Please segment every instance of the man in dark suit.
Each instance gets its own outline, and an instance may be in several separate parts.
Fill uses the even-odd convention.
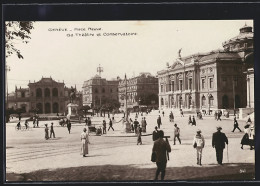
[[[161,129],[158,133],[159,139],[157,139],[154,143],[152,151],[155,152],[156,156],[156,162],[157,168],[155,178],[155,180],[158,180],[159,173],[161,172],[161,180],[164,180],[165,172],[167,161],[167,153],[171,152],[171,148],[169,142],[164,140],[163,137],[164,137],[164,133]]]
[[[161,123],[162,125],[161,121],[161,118],[159,114],[159,117],[157,119],[157,123],[159,130],[160,128]]]
[[[153,140],[154,141],[155,141],[159,138],[158,136],[158,132],[157,128],[158,130],[157,126],[155,126],[155,130],[153,132],[153,136],[152,134]]]
[[[222,128],[221,127],[217,127],[217,132],[213,133],[212,142],[212,147],[216,149],[216,156],[218,164],[222,165],[223,155],[223,150],[225,147],[225,142],[228,146],[228,139],[225,134],[221,132]]]

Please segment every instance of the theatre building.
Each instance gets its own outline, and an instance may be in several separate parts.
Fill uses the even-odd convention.
[[[247,69],[253,68],[253,36],[252,27],[246,25],[240,29],[239,35],[223,43],[223,50],[216,50],[205,53],[199,53],[183,57],[179,56],[171,65],[169,65],[164,69],[158,72],[159,83],[159,109],[181,109],[195,111],[203,110],[207,112],[219,109],[230,109],[245,108],[251,103],[247,101],[248,93],[247,75],[249,77],[249,70]]]

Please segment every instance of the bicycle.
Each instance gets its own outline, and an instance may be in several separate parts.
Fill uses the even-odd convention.
[[[31,130],[31,127],[29,126],[28,125],[26,129],[26,126],[22,126],[21,129],[22,131],[26,131],[27,129],[27,131]]]
[[[21,130],[21,126],[19,129],[18,126],[15,126],[15,131]]]

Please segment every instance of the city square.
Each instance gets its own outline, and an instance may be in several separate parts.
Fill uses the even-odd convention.
[[[115,131],[111,130],[100,136],[96,136],[95,133],[90,133],[89,155],[85,158],[80,155],[80,134],[86,123],[72,123],[71,135],[69,134],[67,128],[59,126],[58,121],[40,121],[39,128],[33,128],[28,131],[15,131],[16,120],[6,124],[6,168],[8,181],[107,181],[112,180],[119,181],[136,180],[151,181],[154,177],[156,166],[151,160],[151,155],[153,142],[151,134],[156,124],[156,119],[159,114],[158,110],[154,110],[148,115],[144,114],[147,120],[147,133],[143,133],[142,139],[143,145],[136,145],[137,137],[132,133],[125,133],[120,122],[114,124]],[[168,112],[162,117],[162,121],[161,130],[165,131],[165,135],[172,136],[169,140],[172,150],[169,157],[166,170],[166,180],[231,180],[235,178],[239,180],[250,180],[254,178],[254,163],[255,159],[254,154],[254,150],[250,150],[249,146],[245,146],[243,151],[240,147],[240,142],[244,133],[237,130],[233,133],[231,132],[233,128],[233,117],[227,118],[222,118],[222,121],[217,121],[211,116],[206,116],[201,120],[197,120],[197,126],[188,125],[188,113],[183,118],[176,112],[174,122],[169,122]],[[216,126],[221,126],[228,137],[229,143],[224,152],[223,166],[217,165],[215,149],[211,146],[212,135],[216,130]],[[198,128],[202,130],[202,134],[205,138],[206,144],[203,150],[202,162],[202,166],[196,165],[196,151],[192,146],[192,142]],[[56,138],[52,138],[48,140],[44,140],[44,123],[54,122],[54,126]],[[180,132],[181,144],[177,141],[176,145],[173,145],[173,124],[177,123],[180,128]],[[92,122],[96,124],[100,124],[104,117],[93,117]],[[247,121],[238,119],[241,130]],[[115,121],[121,120],[121,115],[115,115]],[[135,118],[133,113],[129,118]],[[81,174],[75,170],[80,169]],[[32,122],[28,125],[32,128]],[[141,116],[137,119],[140,120]]]
[[[255,138],[254,57],[254,35],[253,20],[204,20],[172,21],[35,21],[6,22],[6,58],[5,151],[6,182],[71,181],[93,181],[97,182],[120,181],[158,181],[158,172],[161,172],[161,180],[172,181],[185,180],[255,180],[255,157],[254,142]],[[19,45],[12,40],[20,36],[16,33],[19,29],[26,36]],[[166,160],[167,164],[165,178],[164,173]],[[157,125],[160,131],[154,132]],[[174,143],[175,136],[179,139]],[[107,132],[101,132],[106,127]],[[54,131],[56,136],[50,136]],[[17,59],[23,60],[20,64]],[[145,117],[147,125],[143,122]]]

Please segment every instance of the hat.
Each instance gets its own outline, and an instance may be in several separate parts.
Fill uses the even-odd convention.
[[[201,133],[201,130],[199,129],[197,129],[197,133]]]
[[[45,124],[46,127],[48,124]]]
[[[222,130],[222,127],[218,126],[217,129],[218,130]]]
[[[174,125],[175,126],[177,126],[176,122]]]

